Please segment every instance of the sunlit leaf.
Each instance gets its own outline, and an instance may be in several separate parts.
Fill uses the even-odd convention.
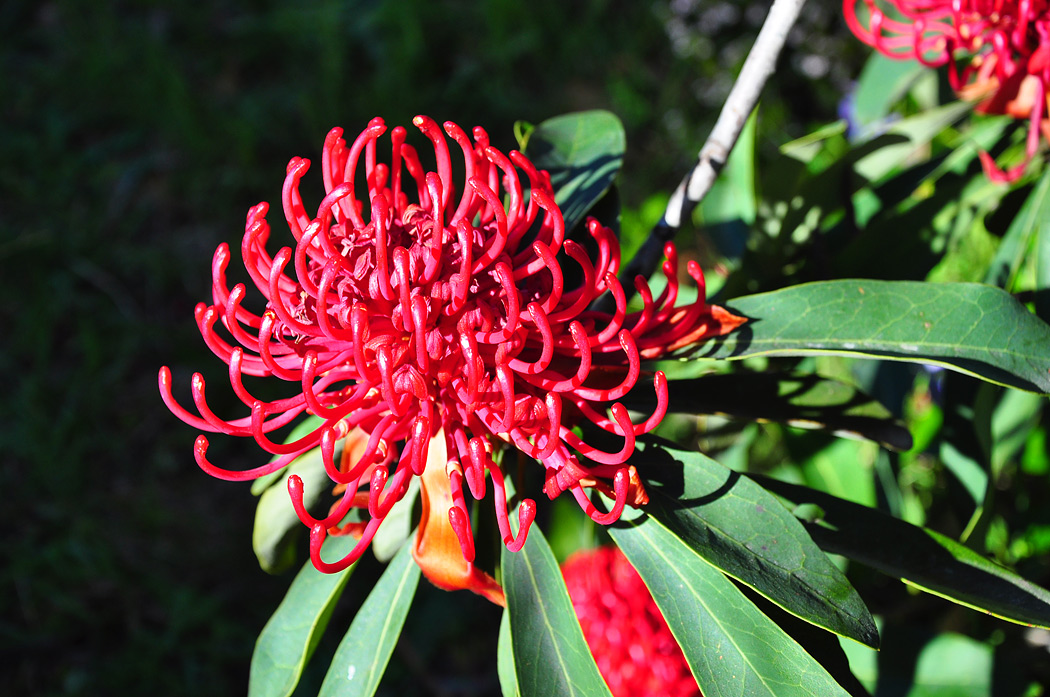
[[[785,156],[807,165],[824,147],[827,141],[836,137],[844,137],[848,131],[849,123],[844,120],[839,120],[819,128],[814,131],[780,146],[780,152]]]
[[[1012,220],[1001,242],[985,279],[988,283],[1009,289],[1013,288],[1026,256],[1032,248],[1035,241],[1040,239],[1045,246],[1050,238],[1050,168],[1048,168],[1029,194],[1018,212]]]
[[[420,570],[411,555],[410,545],[404,545],[392,560],[356,614],[347,633],[339,644],[320,691],[320,697],[371,697],[376,691],[404,624],[420,577]]]
[[[905,95],[908,89],[926,68],[917,62],[909,61],[895,60],[873,51],[862,70],[853,93],[853,117],[861,129],[885,118],[890,114],[890,108]]]
[[[993,685],[993,666],[994,656],[992,647],[960,634],[946,633],[931,637],[913,627],[896,637],[898,642],[888,645],[881,654],[851,642],[843,642],[843,647],[849,658],[851,670],[873,694],[907,695],[907,697],[991,697]]]
[[[620,169],[626,145],[624,130],[618,118],[609,111],[593,110],[562,115],[543,121],[529,134],[525,153],[538,168],[549,171],[557,202],[564,216],[566,231],[570,231],[583,217],[586,212],[608,190]]]
[[[706,697],[747,695],[753,697],[847,697],[847,693],[838,685],[825,669],[757,608],[717,569],[704,561],[686,544],[649,516],[624,522],[609,529],[611,536],[643,578],[686,657],[692,672]]]
[[[811,489],[762,477],[759,481],[768,489],[783,497],[793,505],[814,504],[823,512],[821,520],[805,524],[814,540],[827,551],[853,559],[918,588],[965,606],[1020,624],[1050,628],[1050,592],[990,561],[971,549],[935,531],[915,526],[868,507],[852,503]]]
[[[879,645],[874,620],[852,586],[812,540],[800,523],[758,484],[697,452],[678,451],[647,444],[635,461],[644,472],[650,501],[644,510],[665,526],[707,562],[754,589],[789,612],[813,624],[872,646]]]
[[[249,679],[249,697],[286,697],[293,692],[309,659],[326,627],[332,611],[355,566],[333,575],[318,571],[308,560],[292,583],[286,595],[259,635],[252,658]],[[321,551],[327,557],[343,556],[351,550],[357,541],[349,536],[329,536]]]
[[[1050,392],[1050,327],[1001,289],[978,284],[937,284],[905,281],[837,280],[804,284],[766,293],[741,297],[726,303],[729,310],[752,319],[736,331],[702,346],[693,356],[699,358],[737,359],[756,355],[791,355],[840,354],[941,365],[995,383],[1043,393]]]
[[[966,114],[972,112],[972,106],[969,102],[959,101],[928,110],[891,124],[884,132],[886,136],[903,136],[905,140],[887,145],[865,156],[854,165],[855,171],[869,181],[876,181],[887,175],[913,155],[917,149],[927,144],[939,133]]]
[[[609,691],[588,648],[572,607],[560,569],[540,530],[534,526],[529,532],[527,541],[521,551],[513,554],[504,549],[502,555],[502,579],[505,590],[518,688],[522,697],[549,695],[576,697],[609,697]]]
[[[875,505],[876,497],[873,469],[879,448],[874,443],[840,439],[835,439],[809,456],[801,458],[799,463],[806,484],[848,500],[867,505]],[[817,440],[816,436],[803,435],[812,440]]]

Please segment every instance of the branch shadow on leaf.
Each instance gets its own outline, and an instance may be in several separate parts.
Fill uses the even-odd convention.
[[[880,403],[854,386],[814,374],[738,370],[731,373],[706,375],[686,380],[674,380],[670,374],[673,399],[667,410],[674,413],[715,415],[752,422],[777,422],[801,429],[830,431],[836,435],[871,440],[893,450],[903,451],[912,448],[912,438],[907,429]],[[643,392],[638,396],[630,394],[624,406],[644,412],[656,407],[655,395]]]

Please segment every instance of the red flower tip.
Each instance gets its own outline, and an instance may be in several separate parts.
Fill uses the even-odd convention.
[[[630,314],[617,277],[621,255],[615,234],[592,218],[578,231],[593,243],[594,257],[567,232],[548,177],[518,152],[501,153],[479,127],[469,136],[456,125],[418,116],[412,121],[433,154],[427,167],[401,127],[389,130],[390,160],[378,156],[386,125],[377,117],[348,145],[338,127],[326,136],[319,167],[326,193],[313,214],[307,212],[298,187],[311,162],[295,157],[287,166],[281,205],[294,244],[270,252],[266,203],[248,212],[241,249],[246,272],[266,303],[261,315],[245,309],[246,287],[227,283],[230,248],[220,244],[212,260],[212,305],[200,304],[194,315],[207,346],[229,366],[229,381],[248,415],[226,421],[209,410],[203,378],[195,374],[190,387],[196,415],[179,406],[171,394],[171,372],[162,368],[157,381],[164,401],[177,416],[201,430],[253,438],[275,461],[246,472],[224,471],[206,460],[207,440],[201,435],[194,450],[200,468],[222,479],[244,480],[273,472],[317,447],[339,499],[322,521],[303,509],[301,485],[289,481],[289,492],[301,521],[311,529],[311,557],[320,570],[339,570],[356,561],[415,475],[422,477],[424,514],[413,552],[430,579],[442,587],[468,587],[499,602],[502,593],[492,579],[473,567],[473,532],[464,491],[481,500],[492,483],[499,534],[511,550],[521,549],[537,510],[531,498],[520,503],[518,532],[510,530],[499,450],[514,447],[546,468],[546,493],[552,497],[569,489],[589,516],[605,524],[617,518],[624,507],[646,499],[637,471],[628,465],[637,436],[656,427],[667,409],[668,387],[663,373],[644,378],[641,360],[660,357],[729,331],[744,320],[706,303],[699,266],[687,267],[702,292],[694,303],[679,307],[677,258],[672,245],[667,247],[666,288],[655,300],[644,281],[635,281],[645,307]],[[658,409],[639,424],[617,400],[652,380]],[[273,401],[258,399],[246,387],[244,375],[288,382],[293,394]],[[319,555],[327,533],[359,536],[359,542],[345,559],[329,562]],[[289,443],[276,443],[270,435],[306,414],[320,417],[316,429]],[[577,426],[603,430],[621,440],[610,450],[599,450],[573,430]],[[609,514],[594,509],[585,488],[606,490],[617,502]],[[589,309],[606,292],[616,301],[611,313]],[[453,178],[452,150],[462,162],[460,181]],[[366,520],[348,523],[343,518],[357,508]],[[335,461],[337,441],[345,440],[342,459]]]

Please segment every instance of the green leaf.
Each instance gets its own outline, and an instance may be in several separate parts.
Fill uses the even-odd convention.
[[[838,120],[822,127],[797,139],[784,144],[780,148],[780,154],[804,164],[809,164],[825,146],[826,142],[837,137],[844,137],[848,130],[849,124],[844,120]]]
[[[771,421],[785,423],[796,428],[827,430],[844,437],[857,437],[878,442],[893,450],[907,450],[911,448],[911,437],[906,428],[882,405],[855,386],[811,373],[734,371],[726,374],[710,374],[688,380],[675,380],[672,372],[668,372],[672,400],[668,407],[672,413],[715,414],[748,421]],[[630,408],[652,411],[656,403],[655,395],[629,395],[624,404]]]
[[[402,629],[414,596],[420,576],[420,570],[411,555],[411,546],[404,545],[388,566],[356,614],[349,629],[337,649],[320,691],[320,697],[371,697],[376,691]]]
[[[891,143],[861,158],[854,166],[855,171],[869,181],[877,181],[889,174],[909,158],[921,147],[927,144],[944,129],[972,111],[973,107],[970,102],[958,101],[938,108],[928,110],[896,122],[886,129],[883,137],[904,137],[903,141]]]
[[[608,689],[587,646],[574,612],[558,565],[540,530],[534,526],[529,532],[527,541],[521,551],[514,553],[502,550],[502,579],[506,596],[518,688],[521,697],[548,695],[572,697],[611,697]]]
[[[753,481],[697,452],[679,451],[647,444],[634,461],[645,477],[650,501],[643,509],[686,543],[697,555],[795,615],[811,623],[876,648],[878,636],[874,621],[853,587],[810,538],[803,526],[770,494]]]
[[[562,115],[542,122],[528,136],[526,154],[537,168],[547,170],[550,174],[557,201],[564,217],[566,232],[571,231],[589,209],[608,190],[620,169],[626,146],[626,140],[622,124],[614,114],[599,109]]]
[[[854,119],[863,128],[883,119],[889,115],[891,107],[904,96],[910,87],[926,68],[917,62],[895,60],[874,51],[863,67],[854,92]]]
[[[1033,241],[1041,238],[1045,246],[1050,238],[1050,168],[1048,168],[1026,199],[1005,233],[985,279],[987,283],[1013,290],[1017,276],[1030,249]]]
[[[823,519],[805,525],[814,539],[824,550],[856,560],[922,590],[1008,621],[1031,626],[1050,627],[1050,592],[995,564],[969,548],[937,532],[896,519],[874,509],[848,502],[815,490],[766,478],[759,478],[762,484],[794,505],[815,504],[823,511]]]
[[[1047,403],[1046,399],[1037,395],[1015,391],[1004,391],[991,417],[990,427],[992,438],[991,459],[993,473],[998,473],[1010,462],[1014,462],[1018,454],[1022,451],[1031,432],[1038,424],[1043,410]]]
[[[319,501],[324,493],[332,484],[325,471],[320,448],[315,448],[295,459],[282,473],[278,482],[265,490],[260,497],[257,505],[252,540],[253,547],[261,568],[269,573],[280,573],[288,568],[294,561],[294,535],[301,530],[305,530],[292,505],[287,488],[288,477],[295,474],[301,477],[304,487],[303,504],[309,510]],[[337,442],[335,458],[339,458],[343,445],[341,440]]]
[[[848,697],[846,693],[823,668],[790,637],[751,603],[723,574],[700,558],[695,551],[651,517],[621,523],[609,529],[611,536],[641,575],[679,644],[704,695],[710,697],[747,695],[751,697]]]
[[[802,459],[800,463],[806,484],[848,500],[867,505],[874,505],[876,501],[874,466],[878,451],[877,446],[871,443],[840,439],[836,439],[810,456]]]
[[[515,668],[509,617],[509,613],[505,610],[502,616],[498,638],[497,661],[497,671],[503,697],[518,697],[517,677]]]
[[[1032,254],[1035,295],[1034,302],[1036,313],[1045,321],[1050,322],[1050,226],[1046,217],[1042,217],[1038,229],[1038,234],[1033,243],[1034,250]],[[1043,179],[1050,178],[1050,169],[1048,169]],[[1050,217],[1050,212],[1044,214]]]
[[[946,469],[952,473],[959,481],[978,507],[980,507],[985,499],[989,481],[988,473],[982,463],[966,452],[960,450],[957,444],[946,439],[941,442],[937,452]]]
[[[249,681],[249,697],[286,697],[293,692],[312,653],[320,639],[338,599],[354,567],[335,574],[327,574],[319,571],[308,561],[293,581],[285,597],[263,629],[257,640],[251,663]],[[325,557],[343,556],[351,550],[357,541],[349,536],[330,536],[321,549]]]
[[[881,654],[853,643],[843,642],[843,649],[847,653],[852,671],[873,694],[882,694],[905,695],[909,697],[988,697],[992,696],[994,655],[992,647],[959,634],[946,633],[931,637],[924,636],[923,630],[916,627],[901,628],[896,641],[886,647]]]
[[[309,413],[304,419],[295,426],[284,441],[285,444],[298,440],[315,430],[322,424],[324,420]],[[267,475],[255,479],[251,485],[251,494],[258,497],[282,478],[287,468],[283,468]],[[281,456],[276,455],[270,460],[271,464]]]
[[[1043,393],[1050,392],[1050,327],[1002,289],[971,283],[938,284],[906,281],[838,280],[798,285],[776,291],[741,297],[727,303],[727,309],[752,319],[735,332],[714,340],[694,352],[694,358],[738,359],[756,355],[849,355],[939,365],[998,384]]]

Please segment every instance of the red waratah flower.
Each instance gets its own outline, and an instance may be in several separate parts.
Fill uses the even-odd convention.
[[[289,477],[289,494],[300,520],[311,529],[310,554],[318,570],[342,570],[361,556],[394,503],[403,497],[413,476],[422,477],[423,515],[412,552],[429,579],[443,588],[469,588],[501,603],[502,591],[491,577],[474,567],[474,544],[463,483],[476,500],[485,497],[487,476],[495,492],[495,516],[503,541],[511,551],[521,547],[537,510],[531,498],[521,502],[517,536],[509,526],[503,472],[493,454],[510,446],[546,467],[545,493],[552,498],[568,489],[592,519],[606,524],[619,518],[624,505],[646,500],[635,470],[627,465],[638,435],[657,426],[667,409],[667,381],[660,371],[650,376],[659,406],[639,424],[618,401],[643,378],[641,362],[732,330],[744,320],[704,301],[702,272],[692,261],[687,271],[700,286],[698,301],[677,308],[677,263],[673,247],[667,246],[666,288],[655,300],[643,280],[635,282],[645,307],[630,315],[617,276],[620,249],[613,232],[591,218],[585,227],[598,257],[592,260],[581,243],[568,238],[548,177],[518,152],[503,153],[490,145],[486,131],[475,127],[472,140],[456,125],[418,116],[413,121],[433,147],[437,171],[426,171],[402,126],[391,130],[391,164],[377,162],[377,141],[387,128],[378,117],[348,147],[338,127],[327,135],[320,164],[326,194],[313,217],[306,213],[298,187],[310,161],[296,157],[289,163],[283,190],[283,211],[297,245],[269,253],[265,202],[249,210],[241,251],[248,274],[267,302],[261,316],[245,309],[246,285],[227,286],[226,271],[231,255],[227,244],[219,245],[212,264],[213,303],[197,305],[195,317],[206,343],[229,367],[230,385],[251,414],[227,422],[208,408],[202,375],[192,376],[192,398],[199,416],[181,407],[172,396],[170,369],[162,368],[158,379],[165,404],[182,420],[202,430],[254,438],[276,461],[247,471],[222,470],[207,460],[208,439],[198,435],[194,452],[200,468],[221,479],[245,480],[268,475],[318,446],[338,499],[326,517],[316,519],[304,508],[302,480]],[[295,396],[267,402],[247,391],[244,375],[274,377],[295,385]],[[283,445],[267,436],[305,413],[323,420],[310,434]],[[623,445],[613,453],[593,447],[572,430],[583,421],[619,437]],[[353,533],[360,540],[344,559],[324,561],[320,549],[327,534]],[[462,153],[465,184],[457,191],[446,133]],[[613,509],[603,515],[590,501],[584,487],[595,487],[615,498]],[[588,309],[606,291],[616,300],[613,314]],[[580,282],[567,288],[561,264],[572,264]],[[351,509],[359,509],[367,522],[342,524]],[[338,440],[346,439],[341,459],[333,457]]]
[[[665,697],[690,697],[701,694],[681,649],[640,576],[617,547],[603,547],[574,553],[563,565],[562,570],[571,600],[586,640],[600,671],[614,697],[660,696]]]
[[[1004,114],[1030,121],[1025,162],[1005,172],[998,168],[986,152],[979,153],[984,170],[992,181],[1011,181],[1019,177],[1038,147],[1041,132],[1050,140],[1050,126],[1047,122],[1047,88],[1050,83],[1050,4],[1043,0],[844,0],[845,18],[852,31],[863,41],[891,58],[917,60],[930,67],[948,66],[950,85],[964,99],[980,100],[975,110],[983,113]],[[861,3],[868,8],[868,25],[858,18],[856,8]],[[891,6],[896,12],[890,17],[879,6]],[[960,71],[959,60],[967,58],[968,62]]]

